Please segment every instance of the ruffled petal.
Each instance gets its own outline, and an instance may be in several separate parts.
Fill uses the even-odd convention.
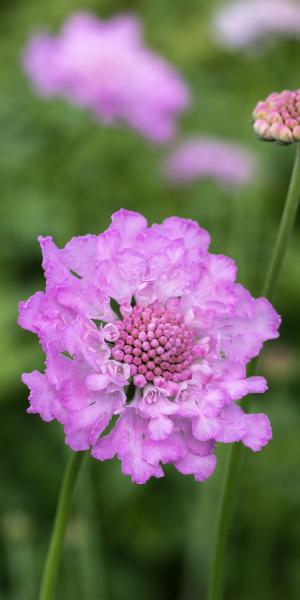
[[[164,220],[160,228],[161,233],[170,239],[183,239],[188,249],[195,247],[206,253],[211,240],[208,232],[200,227],[196,222],[189,219],[184,219],[174,216],[175,217],[170,217]]]
[[[244,445],[250,448],[255,452],[259,451],[264,446],[272,439],[272,430],[270,422],[267,416],[263,414],[248,414],[244,416],[244,424],[246,431],[242,438],[242,441]]]
[[[55,402],[55,392],[51,387],[45,375],[43,375],[38,371],[34,371],[31,373],[24,373],[22,376],[22,380],[30,389],[29,401],[30,405],[26,412],[31,413],[38,413],[44,421],[48,422],[53,420],[55,418],[55,414],[53,414],[53,406]]]
[[[221,426],[218,418],[211,418],[203,416],[200,416],[192,419],[192,427],[193,435],[198,439],[202,441],[206,441],[210,439],[214,439],[218,436]]]
[[[42,311],[43,304],[45,296],[44,292],[37,292],[26,301],[21,301],[19,304],[19,309],[18,324],[23,328],[38,334],[42,325],[43,325],[43,320],[39,324],[39,318]]]
[[[93,402],[84,407],[80,411],[73,411],[69,413],[65,426],[66,442],[73,450],[85,450],[96,444],[99,437],[110,421],[117,408],[121,406],[123,402],[123,398],[120,392],[112,394],[108,394],[94,395]]]
[[[149,433],[152,440],[163,440],[169,436],[173,429],[173,424],[172,420],[167,417],[162,415],[162,416],[150,420],[148,426]]]
[[[127,248],[125,247],[133,248],[136,241],[137,237],[146,232],[147,226],[147,220],[143,216],[136,212],[123,209],[121,209],[112,215],[112,224],[111,228],[119,234],[123,248]]]
[[[158,477],[163,477],[163,472],[160,466],[148,463],[143,457],[144,440],[145,430],[147,422],[136,414],[133,409],[129,409],[120,416],[111,432],[107,435],[99,439],[92,451],[92,455],[99,460],[104,460],[113,458],[116,454],[121,461],[123,474],[131,476],[133,482],[140,484],[145,483],[151,476]]]
[[[90,275],[97,262],[100,258],[97,251],[97,236],[89,234],[88,235],[75,237],[70,240],[66,245],[63,251],[63,258],[64,262],[70,270],[82,277],[90,277]]]
[[[269,302],[264,298],[253,299],[250,295],[242,286],[236,285],[235,292],[237,303],[237,308],[233,317],[220,328],[221,338],[221,351],[230,359],[235,360],[238,355],[240,361],[247,362],[259,354],[263,344],[266,340],[278,338],[278,330],[281,320],[279,316]]]
[[[226,390],[231,400],[235,401],[240,399],[249,394],[264,393],[268,388],[267,383],[264,377],[258,376],[253,376],[248,378],[237,380],[222,382],[221,387]]]
[[[188,450],[184,457],[175,463],[175,466],[178,471],[186,475],[193,474],[196,481],[203,481],[209,478],[212,474],[216,466],[216,457],[213,455],[202,456],[194,454]]]
[[[244,422],[244,413],[242,409],[237,405],[231,404],[223,409],[220,418],[220,430],[215,438],[217,442],[230,443],[240,441],[245,434],[246,430]]]
[[[150,438],[146,438],[144,443],[143,458],[149,463],[158,466],[161,461],[164,464],[177,462],[181,458],[184,456],[186,449],[185,443],[181,435],[177,432],[172,432],[167,438],[154,441]]]

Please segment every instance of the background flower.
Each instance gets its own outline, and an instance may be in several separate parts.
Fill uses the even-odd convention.
[[[220,140],[219,138],[199,137],[188,138],[173,150],[167,158],[165,165],[165,173],[170,182],[177,184],[185,184],[200,179],[212,179],[218,181],[221,185],[238,186],[249,182],[255,171],[255,163],[254,156],[239,145]]]
[[[165,142],[172,138],[176,129],[176,117],[189,105],[189,92],[187,86],[171,66],[143,45],[140,23],[137,18],[127,15],[115,17],[107,21],[102,21],[88,14],[79,13],[68,19],[57,38],[44,33],[36,34],[30,41],[24,53],[24,68],[39,93],[46,97],[58,95],[65,97],[74,104],[88,108],[102,123],[107,124],[121,121],[134,128],[154,142]]]
[[[298,3],[293,0],[239,0],[219,8],[215,14],[213,25],[214,31],[214,35],[218,43],[234,48],[243,47],[253,44],[259,40],[263,40],[266,36],[281,35],[296,37],[300,36],[300,7]]]

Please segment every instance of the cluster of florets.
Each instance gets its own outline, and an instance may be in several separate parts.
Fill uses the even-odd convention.
[[[144,388],[147,382],[152,382],[156,386],[171,381],[176,383],[192,379],[192,372],[190,368],[194,357],[201,351],[201,347],[193,343],[195,338],[193,331],[187,328],[181,314],[165,308],[157,302],[146,308],[135,306],[124,319],[116,322],[120,335],[112,351],[112,355],[115,360],[126,363],[130,365],[130,373],[133,377],[133,384],[140,388]],[[125,314],[131,307],[120,307]]]
[[[263,393],[267,388],[265,378],[258,376],[246,377],[246,365],[260,350],[264,341],[278,336],[279,317],[265,298],[254,299],[236,280],[236,266],[229,257],[208,253],[209,234],[193,221],[173,217],[149,228],[145,219],[137,213],[121,210],[113,216],[112,225],[102,234],[74,238],[62,249],[58,249],[50,237],[40,238],[46,282],[46,292],[38,292],[20,305],[19,324],[38,335],[46,356],[45,374],[35,371],[22,375],[30,390],[28,413],[38,413],[46,421],[56,420],[63,424],[67,443],[73,450],[90,450],[93,457],[103,460],[118,456],[122,463],[122,471],[138,483],[143,483],[151,477],[163,477],[162,464],[172,463],[180,473],[193,474],[198,482],[212,475],[216,462],[214,451],[217,442],[229,443],[240,441],[254,451],[260,450],[271,437],[271,426],[265,414],[246,414],[237,402],[248,393]]]
[[[266,100],[259,102],[253,112],[254,124],[254,131],[263,139],[269,141],[275,141],[286,144],[300,141],[300,90],[292,91],[286,90],[280,93],[275,92],[268,96]]]
[[[129,15],[121,15],[106,21],[102,21],[86,13],[78,13],[69,18],[57,38],[45,33],[33,35],[24,53],[24,67],[38,93],[46,97],[61,96],[66,98],[75,105],[87,108],[102,124],[122,122],[134,128],[153,141],[158,143],[168,141],[176,132],[176,119],[179,113],[189,105],[189,92],[187,86],[173,68],[160,57],[145,47],[143,43],[140,23],[137,18]]]
[[[165,166],[165,174],[169,181],[176,185],[180,185],[204,178],[213,179],[222,185],[233,186],[239,186],[249,182],[255,170],[255,161],[253,155],[239,144],[230,143],[217,138],[209,137],[191,137],[185,140],[172,151],[168,157]]]

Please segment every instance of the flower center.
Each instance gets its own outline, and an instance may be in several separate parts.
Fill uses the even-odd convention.
[[[113,348],[112,355],[116,361],[129,364],[134,384],[142,389],[148,382],[158,386],[161,377],[167,382],[172,381],[176,383],[191,379],[192,375],[190,368],[194,358],[195,333],[185,325],[181,314],[163,307],[158,301],[146,308],[134,306],[131,313],[115,323],[119,331],[120,335]]]

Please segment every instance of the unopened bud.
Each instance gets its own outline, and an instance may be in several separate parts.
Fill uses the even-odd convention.
[[[284,143],[291,143],[293,140],[293,136],[291,130],[286,126],[281,123],[275,123],[271,126],[270,130],[271,134],[274,139],[275,140]]]
[[[283,122],[282,121],[281,115],[278,112],[274,111],[271,111],[268,117],[268,123],[271,124]]]
[[[297,142],[299,142],[300,140],[300,126],[296,126],[295,128],[294,126],[293,133],[293,139]]]
[[[260,119],[264,119],[267,115],[268,111],[266,109],[266,102],[259,102],[254,110],[252,115],[254,120]]]
[[[272,137],[270,134],[270,128],[268,123],[262,119],[258,119],[254,124],[254,129],[257,134],[261,137],[265,139],[272,139]]]

